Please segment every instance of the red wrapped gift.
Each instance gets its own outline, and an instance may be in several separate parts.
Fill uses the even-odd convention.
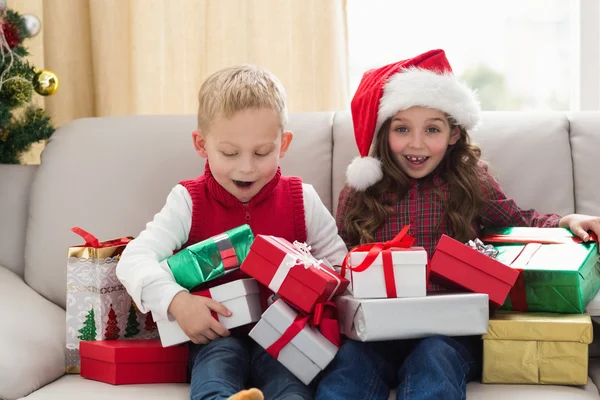
[[[347,288],[349,281],[327,266],[323,261],[317,260],[310,254],[306,245],[298,243],[293,244],[282,238],[263,235],[257,235],[250,248],[249,252],[241,266],[241,270],[251,276],[274,292],[305,313],[311,313],[317,303],[329,301],[335,295],[340,294]]]
[[[487,255],[481,253],[460,242],[453,239],[446,235],[442,235],[430,263],[430,279],[442,285],[457,286],[475,293],[488,294],[490,303],[497,308],[503,304],[519,276],[519,272]]]
[[[129,341],[110,340],[106,341],[80,341],[80,354],[81,360],[80,373],[82,377],[115,385],[128,384],[161,383],[185,383],[186,379],[188,355],[189,350],[187,345],[163,348],[160,340],[133,340]]]

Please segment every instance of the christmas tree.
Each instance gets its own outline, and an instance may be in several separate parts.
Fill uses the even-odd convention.
[[[155,322],[152,317],[151,312],[147,313],[145,321],[145,330],[148,331],[152,331],[158,328]]]
[[[132,305],[130,306],[125,335],[126,338],[130,338],[135,336],[140,333],[139,325],[140,325],[138,321],[137,320],[137,315],[132,301]]]
[[[119,337],[120,328],[119,330],[116,314],[111,303],[110,310],[108,316],[107,326],[105,330],[105,340],[117,340]]]
[[[24,58],[29,54],[23,43],[25,39],[35,36],[40,30],[40,22],[34,15],[28,14],[22,16],[18,13],[6,8],[6,0],[0,0],[0,154],[0,164],[19,164],[21,154],[29,150],[33,143],[48,139],[54,131],[50,118],[45,111],[31,103],[33,91],[45,96],[54,94],[58,88],[58,78],[51,70],[38,70],[29,64]]]
[[[79,340],[96,340],[96,333],[95,316],[93,306],[92,306],[85,319],[83,327],[78,331],[80,333]]]

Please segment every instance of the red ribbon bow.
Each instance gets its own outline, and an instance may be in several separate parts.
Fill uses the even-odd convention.
[[[396,298],[397,296],[394,273],[391,250],[394,248],[410,248],[414,242],[414,238],[407,234],[411,225],[406,225],[392,240],[385,242],[368,243],[354,248],[348,253],[343,262],[341,271],[341,275],[345,277],[346,268],[355,272],[362,272],[368,269],[381,252],[382,255],[383,269],[386,288],[386,293],[388,298]],[[368,253],[364,260],[357,266],[352,266],[348,265],[349,256],[354,252],[363,252],[368,250]]]
[[[313,314],[305,315],[298,314],[293,322],[277,340],[266,349],[266,352],[277,359],[282,349],[293,340],[294,337],[303,330],[307,323],[314,327],[317,327],[322,335],[338,348],[341,346],[341,339],[338,318],[337,306],[333,302],[317,303]]]
[[[115,247],[113,246],[125,245],[133,239],[127,237],[101,242],[95,236],[79,227],[72,227],[71,231],[82,237],[85,241],[84,247],[102,248]]]

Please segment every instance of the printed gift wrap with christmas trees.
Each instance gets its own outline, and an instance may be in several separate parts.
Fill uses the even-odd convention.
[[[87,241],[84,245],[70,247],[68,254],[67,277],[66,336],[66,372],[71,373],[79,373],[80,368],[79,341],[142,339],[158,339],[156,326],[150,313],[143,315],[138,309],[116,276],[115,271],[120,255],[131,238],[124,238],[101,242],[92,235],[78,228],[71,229]]]
[[[2,49],[0,53],[0,164],[19,164],[21,160],[21,155],[29,150],[32,144],[49,138],[54,131],[49,115],[41,108],[32,103],[32,96],[34,91],[40,95],[46,96],[54,94],[58,90],[59,80],[55,73],[49,70],[38,70],[27,62],[26,58],[29,54],[27,50],[23,45],[24,40],[33,37],[41,31],[41,22],[35,15],[29,14],[21,15],[16,12],[6,8],[6,0],[1,0],[0,5],[0,45]]]

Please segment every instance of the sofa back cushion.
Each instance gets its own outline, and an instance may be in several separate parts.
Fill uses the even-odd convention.
[[[573,158],[575,194],[575,205],[578,213],[594,215],[600,216],[600,112],[577,112],[569,115],[570,120],[571,144]]]

